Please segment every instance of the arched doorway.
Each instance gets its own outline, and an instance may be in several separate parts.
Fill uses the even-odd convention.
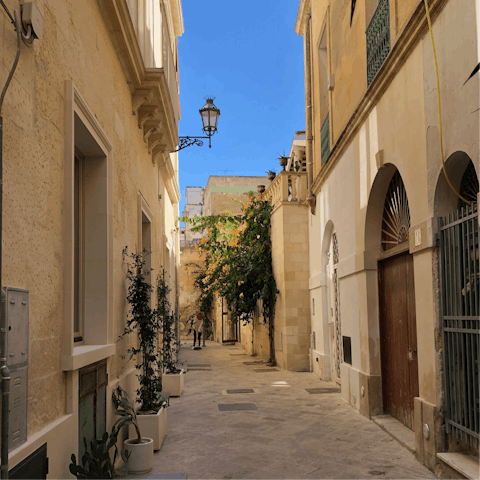
[[[478,449],[480,428],[479,415],[480,396],[478,387],[479,383],[479,370],[480,300],[479,279],[480,275],[479,250],[479,217],[477,199],[479,188],[478,174],[472,161],[465,152],[455,152],[446,162],[447,173],[453,186],[470,204],[457,197],[448,186],[442,170],[436,187],[435,204],[435,211],[439,218],[440,319],[442,331],[442,346],[444,397],[444,414],[447,434],[451,434],[464,443],[459,444],[464,448],[474,447]]]
[[[416,315],[414,281],[413,258],[409,251],[410,213],[406,191],[400,173],[396,171],[391,180],[385,197],[382,220],[381,239],[383,254],[378,266],[379,286],[379,309],[381,360],[383,405],[384,411],[400,421],[410,429],[414,430],[414,397],[419,396],[417,348]]]

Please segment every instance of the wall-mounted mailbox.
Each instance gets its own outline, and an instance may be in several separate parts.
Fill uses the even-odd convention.
[[[352,358],[351,341],[351,337],[345,336],[343,336],[343,345],[344,359],[344,363],[346,363],[352,365]]]
[[[16,448],[27,441],[27,409],[28,387],[28,366],[23,368],[13,369],[11,372],[9,406],[10,404],[9,431],[9,450]]]
[[[28,365],[28,356],[29,310],[29,291],[16,288],[6,287],[6,320],[7,356],[7,367],[19,367]]]

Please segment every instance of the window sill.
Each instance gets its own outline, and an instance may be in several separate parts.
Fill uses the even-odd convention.
[[[107,345],[82,345],[73,348],[73,355],[63,355],[62,362],[62,367],[64,371],[70,371],[77,370],[83,367],[97,362],[114,355],[116,350],[115,344],[109,344]]]

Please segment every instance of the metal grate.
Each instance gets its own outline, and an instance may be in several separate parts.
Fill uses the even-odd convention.
[[[279,370],[275,368],[266,368],[262,369],[253,369],[253,371],[261,373],[262,372],[278,372]]]
[[[258,410],[256,404],[252,403],[236,403],[234,404],[218,404],[218,407],[219,411],[241,411],[254,410]]]
[[[336,388],[306,388],[308,389],[304,389],[310,394],[325,394],[336,393],[340,393],[340,389]]]
[[[322,125],[321,130],[321,165],[323,166],[328,158],[330,154],[330,144],[329,121],[329,115],[328,113]]]
[[[190,368],[191,367],[211,367],[211,364],[192,364],[187,366]]]
[[[250,389],[233,389],[227,390],[225,391],[229,394],[235,394],[250,393],[254,393],[254,389],[248,388]]]
[[[228,355],[233,356],[238,356],[240,355],[244,356],[247,354],[245,353],[233,353]]]
[[[189,366],[188,371],[212,371],[212,369],[210,368],[190,368]]]
[[[389,0],[380,0],[378,6],[366,31],[367,55],[367,84],[370,85],[386,59],[390,51],[390,27]]]
[[[478,205],[474,203],[439,220],[441,288],[441,310],[443,333],[443,348],[446,416],[446,431],[478,448],[480,435],[479,366],[480,310],[479,280],[480,276],[479,253],[479,238]]]

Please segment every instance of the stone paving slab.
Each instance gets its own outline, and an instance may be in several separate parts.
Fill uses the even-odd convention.
[[[207,342],[207,346],[201,350],[192,350],[185,345],[180,352],[180,359],[192,364],[212,364],[212,371],[188,371],[185,377],[185,387],[182,396],[169,399],[167,433],[162,449],[154,454],[154,467],[151,475],[187,473],[189,479],[287,479],[328,478],[421,479],[434,478],[434,474],[416,460],[412,453],[395,441],[383,430],[343,401],[340,393],[310,395],[305,388],[336,388],[333,384],[320,381],[315,375],[307,372],[252,372],[252,365],[244,365],[245,357],[237,354],[244,352],[239,346],[222,346],[213,342]],[[254,403],[259,410],[247,411],[219,411],[218,403]],[[223,395],[224,390],[254,388],[255,394]]]

